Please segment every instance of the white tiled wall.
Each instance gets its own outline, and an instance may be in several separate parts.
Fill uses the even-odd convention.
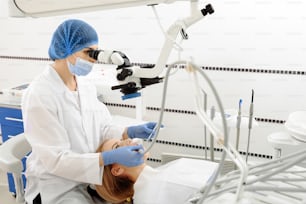
[[[306,50],[305,31],[306,33],[305,23],[306,19],[304,11],[306,7],[304,0],[293,1],[289,0],[276,0],[262,1],[244,0],[232,1],[222,0],[220,1],[202,1],[201,6],[211,2],[215,9],[215,13],[190,27],[187,31],[189,35],[189,40],[183,43],[185,50],[183,56],[192,56],[199,64],[211,66],[242,67],[289,69],[305,69],[304,57]],[[160,49],[164,40],[163,34],[160,30],[150,7],[144,6],[132,8],[119,9],[66,16],[38,18],[6,18],[6,2],[2,0],[0,19],[1,30],[0,47],[1,54],[9,55],[47,57],[47,50],[52,33],[59,23],[68,18],[82,18],[94,26],[99,34],[101,48],[119,49],[127,53],[133,61],[155,63]],[[187,2],[177,2],[170,5],[160,5],[156,8],[165,31],[176,20],[188,15],[189,9]],[[170,61],[175,60],[176,55],[174,51]]]
[[[224,68],[220,71],[204,70],[213,82],[221,98],[225,109],[237,109],[239,100],[243,100],[243,114],[247,116],[251,97],[251,90],[255,90],[254,107],[254,117],[284,121],[291,111],[306,109],[305,74],[288,74],[262,73],[258,70],[306,71],[306,29],[305,0],[276,0],[262,1],[246,0],[230,1],[223,0],[219,1],[202,1],[201,6],[211,2],[215,9],[215,13],[205,18],[188,29],[189,40],[183,43],[184,51],[181,58],[188,59],[190,55],[199,66]],[[52,33],[59,23],[68,18],[80,18],[85,20],[96,28],[100,38],[100,45],[102,49],[114,49],[124,51],[132,62],[143,63],[156,63],[164,38],[155,19],[150,7],[139,7],[55,17],[35,18],[8,18],[4,2],[2,0],[0,16],[0,56],[9,56],[34,58],[33,60],[21,59],[6,59],[0,58],[0,89],[30,81],[37,74],[41,72],[48,61],[42,61],[37,58],[48,58],[47,51]],[[164,123],[166,127],[161,134],[160,139],[168,141],[203,145],[203,126],[194,115],[181,113],[167,112],[165,116]],[[173,110],[194,111],[190,78],[184,70],[180,69],[170,77],[166,108]],[[266,140],[266,136],[272,132],[282,130],[282,125],[275,123],[260,122],[252,131],[250,152],[272,155],[272,150]],[[189,11],[188,4],[184,2],[157,6],[157,11],[161,19],[161,23],[166,29],[177,19],[187,15]],[[145,107],[160,107],[163,83],[148,87],[143,92]],[[121,104],[136,105],[136,100],[125,101],[121,100],[119,91],[112,91],[106,88],[103,93],[104,102],[111,104]],[[127,107],[109,105],[110,110],[114,113],[135,117],[135,109]],[[144,115],[145,120],[158,120],[158,111],[146,111]],[[209,95],[208,109],[216,103],[206,83],[202,81],[203,86]],[[246,137],[241,136],[240,148],[244,152],[246,145]],[[168,63],[177,60],[177,52],[173,50]],[[250,71],[232,71],[226,68],[244,68]],[[231,142],[235,141],[235,130],[231,130]],[[242,135],[247,135],[246,130],[242,130]]]

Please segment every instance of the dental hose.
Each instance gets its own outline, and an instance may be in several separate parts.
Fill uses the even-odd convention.
[[[164,78],[164,84],[162,98],[161,106],[160,110],[160,114],[158,122],[156,126],[147,140],[148,141],[150,141],[152,137],[154,138],[153,139],[151,143],[147,149],[145,150],[144,154],[150,151],[150,150],[153,146],[155,143],[157,139],[162,122],[163,118],[164,111],[165,105],[166,97],[168,82],[169,75],[171,68],[175,65],[179,63],[183,63],[186,64],[186,62],[184,61],[179,61],[174,63],[170,65],[169,64],[169,69],[167,69],[166,74]],[[152,136],[156,136],[154,137]]]
[[[223,128],[224,140],[224,145],[227,149],[228,145],[228,135],[227,122],[226,122],[224,109],[220,98],[218,93],[215,87],[210,79],[202,69],[196,65],[192,63],[191,62],[189,66],[191,66],[196,69],[206,81],[212,91],[213,94],[217,103],[221,116]],[[223,168],[225,159],[227,154],[226,151],[222,151],[220,162],[218,167],[205,186],[200,189],[200,191],[202,194],[201,199],[200,197],[196,204],[202,204],[207,197],[217,179],[221,172]]]
[[[197,70],[202,76],[206,81],[211,89],[214,96],[218,105],[219,110],[221,114],[223,128],[224,134],[224,146],[228,148],[228,138],[227,123],[225,117],[224,109],[220,98],[217,91],[209,77],[206,74],[201,68],[192,63],[188,64]],[[162,122],[165,105],[168,82],[168,81],[170,70],[171,68],[177,64],[184,64],[188,65],[185,61],[178,61],[169,65],[169,69],[167,69],[164,79],[164,84],[160,114],[159,119],[157,125],[152,133],[152,137],[154,134],[155,136],[152,141],[148,148],[145,150],[144,154],[150,151],[151,147],[152,148],[156,141],[158,137],[158,135]],[[201,203],[205,200],[207,196],[221,172],[223,168],[225,159],[227,154],[226,151],[222,151],[219,166],[210,179],[208,184],[203,187],[200,191],[202,193],[202,197],[197,201],[197,203]]]
[[[210,153],[211,161],[214,161],[214,137],[211,133],[210,135]],[[215,108],[213,105],[211,109],[211,115],[210,113],[211,120],[213,120],[215,116]]]

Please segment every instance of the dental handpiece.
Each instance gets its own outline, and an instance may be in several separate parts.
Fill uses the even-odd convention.
[[[240,133],[241,117],[241,113],[242,99],[240,99],[239,102],[238,112],[237,119],[236,127],[237,129],[236,146],[236,150],[239,151],[238,146],[239,148]]]
[[[143,140],[139,138],[133,138],[132,141],[132,143],[136,143],[135,144],[143,146]],[[141,154],[144,154],[144,149],[140,149],[137,151]]]
[[[254,104],[253,106],[254,95],[254,91],[252,88],[252,95],[250,107],[249,114],[249,123],[248,128],[251,129],[252,128],[253,116],[253,111],[254,107],[253,109]]]
[[[251,130],[252,128],[253,116],[254,107],[253,103],[254,99],[254,91],[252,88],[252,95],[250,107],[249,112],[249,117],[248,132],[248,140],[247,144],[246,159],[246,163],[248,160],[249,148],[250,140]]]

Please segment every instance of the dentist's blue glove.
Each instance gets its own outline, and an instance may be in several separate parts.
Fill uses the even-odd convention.
[[[137,166],[143,163],[144,162],[143,157],[143,147],[142,145],[138,145],[136,146],[124,146],[113,150],[107,151],[101,153],[102,155],[103,161],[105,166],[111,164],[116,163],[129,167]]]
[[[154,129],[157,124],[158,123],[153,122],[149,122],[141,125],[133,126],[128,127],[127,132],[129,138],[135,138],[148,139],[149,135],[150,136]],[[154,136],[155,135],[151,136],[154,137]]]

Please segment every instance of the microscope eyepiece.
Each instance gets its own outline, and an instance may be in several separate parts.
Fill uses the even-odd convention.
[[[103,50],[92,50],[94,49],[88,51],[88,53],[89,57],[94,58],[92,59],[98,60],[99,53]]]

